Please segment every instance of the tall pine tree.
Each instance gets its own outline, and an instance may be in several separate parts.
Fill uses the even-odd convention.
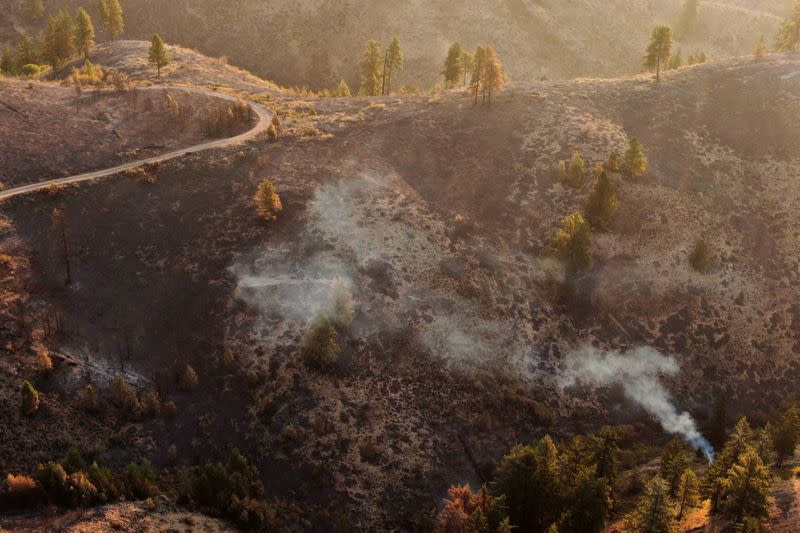
[[[397,37],[393,37],[386,51],[385,59],[383,68],[385,73],[382,94],[390,94],[391,88],[391,84],[394,73],[403,69],[404,63],[402,51],[399,39]]]
[[[654,27],[644,60],[644,65],[648,70],[656,72],[656,80],[659,81],[662,68],[670,59],[672,50],[672,29],[668,26],[661,25]]]
[[[382,92],[381,79],[381,74],[383,59],[383,55],[377,41],[369,40],[360,60],[361,82],[359,90],[359,94],[365,96],[377,96]]]
[[[443,74],[446,87],[451,88],[455,86],[461,81],[462,69],[462,57],[463,51],[459,43],[453,43],[449,48],[447,56],[445,60]]]
[[[157,77],[160,78],[161,69],[169,64],[170,60],[164,42],[160,36],[157,34],[152,37],[148,60],[157,70]]]
[[[779,30],[776,41],[776,46],[779,51],[786,52],[796,51],[800,43],[800,0],[797,0],[790,15],[782,24]]]
[[[75,39],[76,45],[83,53],[85,59],[89,59],[90,48],[95,44],[95,30],[90,16],[83,8],[79,8],[77,17]]]

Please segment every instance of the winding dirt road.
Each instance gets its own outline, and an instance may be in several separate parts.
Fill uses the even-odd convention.
[[[233,137],[215,140],[192,146],[175,150],[148,158],[126,163],[113,167],[26,185],[0,191],[0,202],[19,196],[46,189],[52,186],[68,185],[110,176],[148,164],[159,163],[197,152],[239,144],[251,139],[268,129],[272,121],[273,113],[264,106],[248,100],[246,102],[258,116],[258,123],[248,131]],[[154,86],[138,89],[142,90],[160,90],[171,89],[188,91],[198,94],[206,95],[230,101],[236,101],[238,97],[206,89],[178,86]]]

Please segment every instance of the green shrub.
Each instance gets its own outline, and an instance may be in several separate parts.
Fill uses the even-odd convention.
[[[594,185],[585,209],[586,213],[586,217],[591,224],[597,227],[604,227],[608,225],[616,211],[618,203],[617,197],[613,187],[604,170],[600,174]]]
[[[585,171],[585,162],[580,152],[581,151],[575,151],[570,162],[568,167],[562,167],[565,174],[564,178],[569,185],[573,187],[578,187],[582,185]]]
[[[629,148],[626,152],[624,158],[625,169],[630,177],[643,177],[647,169],[648,163],[647,159],[644,154],[642,143],[636,138],[631,138]]]
[[[303,359],[309,366],[320,369],[326,368],[335,364],[338,360],[341,350],[337,342],[337,333],[329,318],[320,316],[313,320],[308,329],[302,342],[300,352]]]
[[[591,235],[589,225],[581,214],[576,213],[564,219],[556,233],[554,245],[558,256],[565,264],[566,276],[567,280],[574,278],[577,274],[591,270],[592,264],[592,259],[590,251]]]
[[[709,245],[702,239],[697,241],[689,257],[689,261],[694,270],[701,273],[706,273],[709,267],[711,258],[711,251]]]
[[[61,462],[61,465],[68,474],[71,474],[86,470],[86,464],[77,448],[71,447],[64,458]]]
[[[131,463],[126,467],[124,479],[125,489],[128,495],[138,499],[143,499],[157,495],[156,477],[151,464],[147,459],[143,459],[139,464],[135,463]]]
[[[123,411],[126,415],[135,417],[140,414],[142,408],[137,396],[133,389],[128,385],[119,374],[113,380],[110,391],[112,404]]]

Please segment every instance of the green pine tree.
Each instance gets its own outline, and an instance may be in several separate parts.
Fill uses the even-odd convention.
[[[157,34],[152,37],[148,60],[157,70],[157,77],[160,78],[161,69],[170,63],[170,59],[164,42],[160,36]]]
[[[671,56],[672,46],[672,31],[670,27],[662,25],[654,27],[644,60],[644,65],[648,70],[656,72],[656,80],[659,81],[662,68],[667,62]]]
[[[648,165],[648,161],[644,153],[642,143],[636,138],[631,138],[629,148],[625,153],[623,159],[625,170],[629,176],[638,178],[644,176]]]
[[[75,39],[76,45],[84,54],[85,59],[89,59],[89,53],[91,48],[95,43],[95,30],[90,16],[83,8],[79,8],[77,17]]]
[[[591,235],[589,225],[581,214],[576,213],[563,219],[560,227],[557,231],[554,244],[559,257],[565,264],[567,282],[573,279],[580,273],[587,272],[592,268],[592,259],[590,251]]]
[[[743,453],[752,448],[752,441],[753,435],[752,430],[746,418],[741,418],[734,427],[721,452],[716,455],[714,462],[709,465],[702,486],[703,495],[710,499],[712,512],[719,511],[724,485],[724,481],[729,471]]]
[[[50,65],[56,68],[60,66],[74,55],[76,50],[75,43],[75,27],[73,19],[66,11],[62,10],[55,16],[49,19],[45,35],[45,56]]]
[[[675,496],[678,489],[678,485],[682,474],[689,465],[689,458],[684,444],[679,438],[675,437],[668,443],[663,452],[661,462],[661,476],[667,483],[670,489],[670,496]]]
[[[686,468],[681,474],[678,480],[676,495],[676,502],[678,506],[678,521],[681,521],[687,510],[697,507],[700,503],[699,488],[699,482],[697,477],[693,470]]]
[[[30,381],[25,380],[22,385],[20,391],[20,411],[23,416],[32,416],[38,411],[40,404],[39,394]]]
[[[731,467],[721,484],[723,492],[720,507],[723,513],[738,520],[748,517],[761,518],[766,517],[769,513],[769,497],[773,475],[754,449],[748,448]]]
[[[593,225],[597,227],[603,227],[607,226],[613,217],[617,209],[618,201],[615,191],[605,171],[603,171],[597,179],[590,194],[585,210],[587,220]]]
[[[463,69],[462,59],[463,51],[461,45],[458,43],[453,43],[449,48],[447,56],[445,60],[443,74],[446,86],[449,88],[456,86],[461,80]]]
[[[391,91],[391,84],[394,73],[403,69],[404,65],[403,55],[399,39],[397,37],[393,37],[386,51],[385,59],[383,67],[384,69],[384,78],[382,94],[388,95]]]
[[[381,78],[381,73],[383,65],[383,55],[377,41],[369,40],[360,60],[361,84],[359,90],[359,94],[365,96],[376,96],[382,93]]]
[[[100,13],[104,28],[107,33],[113,40],[124,33],[124,20],[122,8],[118,0],[98,0],[98,9]]]
[[[313,320],[308,329],[302,342],[300,352],[302,357],[309,366],[320,369],[323,369],[331,366],[337,362],[341,351],[337,341],[338,336],[336,330],[329,319],[323,316],[319,316]]]
[[[800,0],[797,0],[790,15],[782,24],[779,30],[776,40],[776,48],[782,52],[789,52],[796,51],[800,43]]]
[[[654,478],[647,486],[644,494],[639,500],[634,511],[626,519],[626,532],[633,533],[674,533],[676,529],[673,503],[669,495],[669,488],[666,482],[658,478]]]

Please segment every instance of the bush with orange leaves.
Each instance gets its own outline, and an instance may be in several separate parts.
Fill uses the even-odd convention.
[[[509,519],[504,511],[503,498],[496,498],[490,495],[485,485],[474,494],[469,484],[451,486],[438,522],[436,533],[474,533],[486,531],[495,531],[499,533],[510,533],[511,529]]]

